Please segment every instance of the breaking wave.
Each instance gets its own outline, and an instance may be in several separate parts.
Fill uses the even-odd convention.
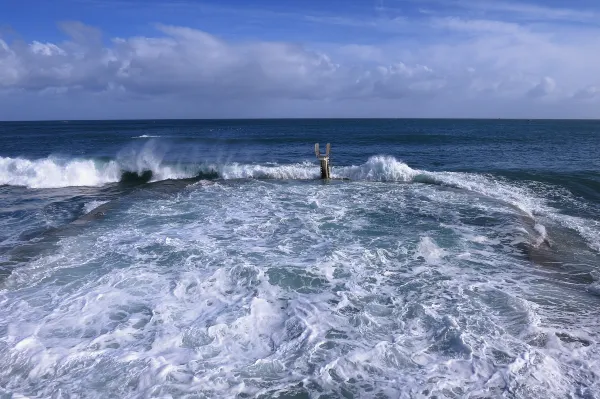
[[[50,157],[43,159],[31,160],[20,158],[0,157],[0,185],[10,185],[34,188],[57,188],[73,186],[100,186],[121,181],[139,180],[156,181],[171,179],[184,179],[196,177],[219,178],[227,180],[240,179],[278,179],[301,180],[317,179],[320,175],[319,166],[309,162],[281,165],[242,164],[238,163],[218,164],[169,164],[151,153],[143,152],[129,158],[107,161],[88,159],[65,159]],[[332,174],[333,178],[363,181],[400,182],[409,182],[420,176],[419,182],[427,180],[426,173],[412,168],[392,157],[382,156],[373,156],[365,163],[359,166],[333,167]]]
[[[201,171],[199,167],[186,165],[170,165],[162,162],[162,159],[149,152],[142,152],[131,158],[107,161],[94,159],[66,159],[54,157],[32,160],[21,158],[0,157],[0,185],[21,186],[31,188],[57,188],[81,186],[86,187],[96,187],[122,181],[128,183],[136,182],[141,183],[172,179],[183,179],[197,176]]]
[[[99,186],[109,183],[119,181],[121,172],[119,166],[115,161],[105,162],[98,162],[93,160],[77,159],[65,161],[53,158],[31,160],[19,158],[0,157],[0,185],[23,186],[31,188],[56,188],[72,186]]]
[[[320,174],[319,166],[309,162],[283,165],[242,164],[238,163],[218,164],[169,164],[150,151],[143,151],[137,154],[116,160],[106,161],[86,159],[74,159],[66,160],[52,157],[34,160],[0,157],[0,185],[24,186],[31,188],[56,188],[72,186],[100,186],[110,183],[122,182],[139,184],[154,181],[195,178],[232,180],[237,179],[318,179]],[[590,225],[586,219],[564,215],[548,205],[546,199],[524,186],[514,184],[492,176],[472,173],[450,172],[433,172],[414,169],[391,156],[373,156],[362,165],[332,167],[333,178],[357,181],[390,182],[415,182],[448,186],[465,190],[510,204],[532,219],[537,215],[542,215],[558,222],[565,227],[576,230],[595,250],[600,251],[600,233],[597,225]],[[541,232],[545,226],[540,225],[535,228]],[[545,231],[539,235],[545,237]]]

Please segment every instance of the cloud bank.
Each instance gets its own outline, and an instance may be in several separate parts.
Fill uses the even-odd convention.
[[[303,44],[267,41],[228,41],[197,29],[175,26],[157,25],[156,35],[107,38],[97,29],[78,22],[62,23],[61,28],[69,38],[61,43],[7,41],[0,38],[0,119],[139,117],[292,117],[300,116],[477,117],[600,117],[597,88],[600,84],[600,37],[594,29],[574,30],[536,29],[512,22],[451,17],[434,17],[413,24],[422,34],[412,39],[391,37],[380,44],[322,43]]]

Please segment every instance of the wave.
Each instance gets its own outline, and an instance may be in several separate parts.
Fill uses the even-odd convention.
[[[525,188],[519,187],[494,177],[480,174],[456,172],[432,172],[413,168],[391,156],[373,156],[368,159],[366,163],[356,166],[332,166],[332,178],[337,179],[345,179],[355,181],[422,183],[442,185],[466,190],[503,201],[519,208],[522,212],[531,217],[535,214],[545,209],[544,201]],[[221,179],[317,179],[320,175],[320,168],[315,164],[306,162],[301,164],[279,165],[268,166],[264,165],[234,164],[203,166],[216,172]]]
[[[172,179],[182,179],[196,177],[200,171],[197,166],[167,165],[160,160],[146,154],[142,154],[131,161],[115,160],[106,161],[91,159],[64,159],[52,157],[34,160],[20,158],[0,157],[0,185],[20,186],[38,189],[44,188],[83,187],[97,187],[112,183],[122,182],[129,183],[142,183]]]
[[[0,157],[0,185],[21,186],[31,188],[59,188],[77,186],[97,187],[112,183],[144,183],[154,181],[196,178],[215,179],[315,179],[319,177],[319,168],[311,163],[273,166],[231,163],[227,164],[171,164],[163,162],[161,158],[148,153],[141,153],[131,157],[107,161],[91,159],[63,159],[51,157],[34,160],[20,158]]]
[[[139,138],[158,138],[162,136],[156,135],[147,135],[145,134],[143,135],[131,137],[136,139]]]
[[[102,162],[86,159],[63,160],[51,157],[43,159],[31,160],[20,158],[0,157],[0,185],[24,186],[31,188],[56,188],[74,186],[99,186],[109,183],[119,181],[121,171],[116,161]]]
[[[275,164],[269,165],[232,163],[224,164],[170,164],[163,161],[161,156],[152,151],[145,150],[138,153],[130,153],[109,161],[82,159],[69,159],[49,158],[34,160],[0,157],[0,185],[24,186],[31,188],[56,188],[72,186],[100,186],[111,183],[141,184],[160,180],[197,178],[204,179],[270,179],[303,180],[318,179],[320,175],[319,165],[310,162],[282,165]],[[491,175],[457,172],[436,172],[414,169],[391,156],[373,156],[360,166],[333,166],[331,177],[356,181],[423,183],[447,186],[465,190],[509,204],[535,222],[535,229],[539,234],[541,242],[547,239],[545,227],[536,220],[536,215],[542,215],[570,229],[576,230],[595,250],[600,251],[600,230],[598,224],[590,224],[588,219],[565,215],[549,205],[544,195],[529,188]]]
[[[242,179],[270,179],[305,180],[318,179],[320,175],[320,169],[318,165],[308,162],[282,165],[241,164],[237,163],[223,164],[206,164],[198,166],[202,173],[213,172],[220,178],[225,180]],[[373,156],[365,164],[358,166],[332,167],[332,175],[333,179],[343,179],[359,181],[404,182],[409,182],[424,172],[413,169],[404,163],[388,156]]]
[[[72,186],[100,186],[108,183],[136,181],[142,182],[201,177],[209,179],[275,179],[302,180],[319,179],[321,170],[317,164],[308,162],[282,165],[278,164],[243,164],[239,163],[213,164],[208,163],[190,164],[164,162],[162,157],[151,151],[143,151],[138,153],[130,153],[113,160],[107,161],[88,159],[63,159],[50,157],[45,159],[31,160],[20,158],[0,157],[0,185],[13,185],[34,188],[56,188]],[[443,185],[463,189],[507,202],[517,207],[530,216],[545,209],[545,201],[537,197],[527,188],[517,186],[497,177],[481,174],[457,172],[433,172],[415,169],[391,156],[372,156],[366,163],[356,166],[332,166],[332,178],[356,181],[391,182],[413,182]]]
[[[114,160],[106,161],[87,159],[63,159],[50,157],[45,159],[31,160],[16,158],[0,157],[0,185],[13,185],[34,188],[56,188],[72,186],[100,186],[108,183],[136,181],[142,182],[201,177],[209,179],[278,179],[301,180],[319,179],[320,173],[319,165],[308,162],[283,165],[275,164],[242,164],[238,163],[216,164],[203,163],[197,164],[173,164],[163,161],[163,157],[152,151],[143,151],[138,153],[129,153]],[[530,216],[545,209],[544,201],[532,194],[530,190],[515,185],[496,177],[480,174],[456,172],[433,172],[415,169],[391,156],[372,156],[366,163],[356,166],[332,166],[332,178],[358,181],[389,182],[415,182],[444,185],[467,190],[504,201],[517,207]]]

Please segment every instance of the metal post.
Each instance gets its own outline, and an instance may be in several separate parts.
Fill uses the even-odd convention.
[[[319,145],[317,142],[315,145],[315,153],[320,162],[321,174],[322,179],[331,179],[331,174],[329,161],[330,147],[329,142],[326,146],[326,154],[321,154],[319,150]]]

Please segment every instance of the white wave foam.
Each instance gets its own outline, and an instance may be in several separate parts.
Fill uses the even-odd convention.
[[[223,179],[274,179],[307,180],[319,178],[320,174],[319,166],[309,162],[285,165],[271,164],[267,165],[255,164],[243,164],[235,163],[219,165],[205,165],[199,168],[205,172],[215,171]],[[367,181],[396,182],[409,182],[416,176],[422,173],[409,167],[408,165],[389,156],[373,156],[366,163],[358,166],[332,167],[332,174],[333,178]]]
[[[215,173],[223,179],[317,179],[320,174],[318,165],[309,162],[285,165],[240,164],[236,163],[213,165],[202,164],[192,165],[170,165],[163,162],[164,150],[150,140],[142,150],[119,154],[116,161],[100,162],[92,160],[76,159],[65,161],[52,158],[29,160],[18,158],[0,158],[0,184],[24,186],[32,188],[49,188],[73,186],[100,186],[104,184],[118,181],[123,170],[141,173],[148,170],[152,171],[154,181],[196,177],[200,172]],[[543,215],[559,223],[565,227],[574,229],[589,242],[593,249],[600,250],[600,226],[579,218],[563,215],[557,210],[547,205],[543,196],[526,187],[517,185],[486,175],[456,172],[432,172],[415,169],[391,156],[372,156],[366,163],[356,166],[332,167],[332,177],[363,181],[400,182],[423,181],[464,189],[511,205],[533,219],[535,215]],[[538,224],[537,231],[542,242],[547,238],[545,231],[541,231],[542,226]]]
[[[52,188],[74,186],[100,186],[107,183],[119,181],[120,175],[120,169],[117,163],[113,161],[106,163],[102,163],[91,160],[83,160],[77,159],[65,161],[51,158],[30,160],[20,158],[0,157],[0,185],[6,185],[23,186],[31,188]]]
[[[312,386],[335,398],[351,390],[356,397],[419,395],[425,390],[437,396],[501,396],[504,391],[531,397],[565,397],[583,384],[597,392],[597,347],[559,340],[554,332],[586,337],[599,329],[593,302],[581,300],[575,289],[564,295],[549,281],[528,278],[527,260],[493,249],[494,243],[472,243],[439,223],[455,221],[455,210],[473,196],[429,185],[337,184],[325,185],[244,183],[240,184],[214,184],[173,197],[127,200],[106,217],[102,225],[92,226],[60,242],[55,252],[16,269],[7,279],[0,314],[8,328],[0,332],[5,346],[0,356],[0,376],[13,391],[35,397],[51,397],[55,392],[75,397],[136,397],[143,393],[176,397],[201,393],[207,397],[274,396],[297,393],[296,388],[310,376]],[[487,236],[499,226],[470,225],[467,230],[475,237]],[[428,210],[439,210],[438,218],[426,224],[415,223]],[[468,260],[457,256],[466,250],[473,254]],[[319,201],[319,207],[306,210],[311,201]],[[374,218],[374,210],[385,210],[385,214]],[[540,393],[531,396],[522,387]]]
[[[162,136],[157,135],[149,135],[143,134],[145,135],[135,136],[131,138],[158,138]]]
[[[332,171],[333,176],[339,178],[347,178],[353,180],[382,181],[407,182],[412,181],[420,172],[414,169],[390,156],[372,156],[365,164],[358,166],[354,166],[334,168]]]
[[[565,215],[554,213],[549,215],[550,218],[567,228],[577,231],[579,235],[585,239],[591,248],[597,252],[600,252],[600,222],[579,217]]]
[[[416,256],[424,258],[427,263],[432,264],[437,264],[446,254],[444,250],[438,246],[436,244],[431,238],[427,237],[422,237],[420,241],[417,249]]]
[[[307,163],[275,166],[255,165],[233,163],[209,168],[217,171],[221,178],[226,179],[305,179],[315,179],[319,177],[319,168],[313,164]]]
[[[84,206],[84,213],[86,214],[97,208],[102,205],[107,203],[110,201],[93,201],[86,203]]]
[[[407,182],[416,181],[426,181],[470,191],[511,205],[535,221],[534,231],[540,235],[534,239],[538,246],[548,239],[545,226],[536,221],[536,216],[540,215],[546,217],[563,226],[577,231],[587,242],[593,250],[600,251],[600,223],[576,217],[564,215],[558,210],[548,205],[543,195],[539,195],[532,189],[486,175],[472,173],[452,172],[435,172],[413,169],[393,157],[385,156],[373,156],[364,165],[356,166],[333,168],[332,174],[337,178],[347,178],[353,180]]]
[[[16,158],[0,158],[0,184],[24,186],[32,188],[55,188],[71,186],[97,186],[118,181],[122,172],[127,171],[139,173],[149,170],[153,173],[153,181],[188,178],[196,176],[201,172],[216,172],[220,178],[227,180],[236,179],[317,179],[320,175],[319,167],[311,162],[283,165],[242,164],[238,163],[215,165],[202,164],[192,165],[170,165],[164,162],[159,150],[150,142],[142,151],[119,154],[116,161],[102,162],[86,159],[59,160],[51,157],[43,159],[31,160]],[[409,182],[421,172],[413,169],[392,157],[374,156],[361,166],[334,167],[331,174],[336,178],[344,178],[353,180]]]
[[[424,175],[432,179],[433,182],[470,191],[511,204],[522,211],[531,218],[535,213],[540,212],[546,209],[543,199],[539,198],[531,191],[488,176],[470,173],[452,172],[423,172]]]
[[[534,221],[534,231],[539,235],[534,240],[534,245],[538,246],[549,239],[545,226],[538,221],[540,217],[546,218],[578,233],[588,244],[591,249],[600,252],[600,223],[592,220],[562,214],[559,210],[549,205],[543,195],[529,188],[500,180],[490,176],[468,173],[446,172],[421,172],[425,176],[431,178],[433,182],[463,189],[509,204],[518,209]]]
[[[165,164],[159,150],[152,143],[148,143],[139,151],[135,151],[119,154],[116,160],[106,162],[92,159],[61,159],[53,157],[33,160],[21,158],[0,157],[0,185],[24,186],[30,188],[58,188],[76,186],[98,186],[119,181],[123,172],[134,172],[140,174],[148,170],[152,172],[152,180],[157,181],[171,179],[191,178],[199,173],[199,166],[173,165]]]

